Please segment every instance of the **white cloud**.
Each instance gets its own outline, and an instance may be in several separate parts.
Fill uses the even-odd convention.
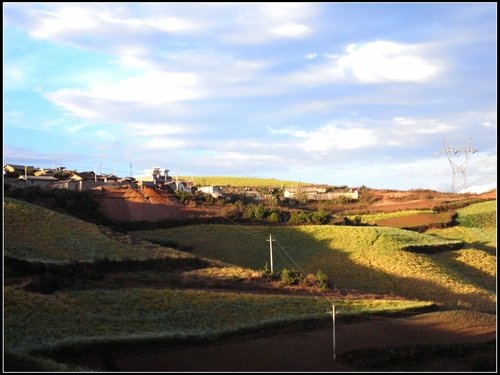
[[[363,83],[406,82],[414,82],[425,81],[433,77],[439,70],[438,66],[426,60],[418,55],[422,48],[416,45],[412,45],[397,43],[389,41],[376,41],[360,45],[356,44],[349,45],[346,49],[346,54],[339,58],[336,63],[342,71],[344,76],[349,77],[356,81]]]
[[[145,10],[150,10],[143,18],[137,18],[128,14],[128,10],[116,4],[97,3],[77,4],[63,4],[51,4],[50,10],[38,9],[31,9],[30,16],[32,23],[30,31],[30,35],[37,38],[73,42],[77,42],[81,35],[101,34],[102,38],[108,39],[118,34],[136,33],[144,32],[148,30],[173,33],[198,31],[203,29],[204,22],[200,20],[192,20],[185,17],[160,15],[166,8],[151,3]]]
[[[311,32],[310,28],[308,26],[300,24],[286,24],[271,29],[270,32],[275,35],[283,37],[298,38],[305,36]]]
[[[454,130],[455,126],[446,123],[435,119],[418,119],[402,117],[393,117],[393,123],[395,126],[392,131],[393,134],[399,135],[422,134],[437,134],[449,132]]]
[[[86,94],[90,97],[125,102],[137,102],[160,103],[172,101],[179,101],[199,98],[200,94],[197,89],[198,77],[194,73],[188,73],[150,71],[140,76],[136,76],[120,80],[112,84],[106,84],[94,83]]]
[[[313,27],[314,17],[317,11],[318,4],[310,3],[258,3],[247,6],[240,4],[234,8],[233,18],[234,22],[230,23],[230,32],[223,36],[222,40],[231,44],[253,44],[269,42],[279,39],[300,39],[308,36],[313,33]]]
[[[128,123],[124,125],[130,133],[134,134],[139,137],[152,137],[170,135],[187,133],[192,132],[194,127],[192,125],[184,124],[174,124],[152,123]]]
[[[287,134],[299,139],[297,146],[309,153],[327,154],[334,150],[350,150],[363,148],[374,145],[378,139],[372,130],[364,128],[358,125],[348,126],[340,126],[336,124],[328,124],[312,131],[308,131],[301,129],[284,129],[271,131],[276,134]]]
[[[492,183],[480,185],[473,185],[461,190],[459,193],[472,193],[479,194],[490,191],[497,188],[497,184],[498,183],[494,182]]]
[[[375,41],[362,44],[351,44],[346,47],[344,55],[331,55],[329,61],[314,66],[310,66],[307,70],[293,73],[288,79],[295,83],[310,84],[318,84],[326,82],[332,82],[345,80],[363,84],[371,84],[397,82],[421,82],[429,80],[437,75],[441,69],[439,65],[430,61],[424,57],[426,47],[422,45],[403,44],[390,41]]]
[[[99,103],[107,102],[112,103],[155,105],[159,105],[170,102],[175,102],[196,99],[202,96],[198,83],[197,74],[189,73],[151,71],[140,75],[121,79],[111,83],[91,83],[89,89],[85,90],[79,89],[63,89],[44,94],[46,98],[77,116],[88,119],[95,119],[101,117],[102,109]]]
[[[65,5],[57,5],[53,11],[35,9],[30,12],[31,18],[34,22],[29,33],[33,37],[43,39],[58,39],[62,37],[67,37],[75,34],[98,30],[102,24],[101,21],[91,9],[86,9],[80,6],[63,4]]]

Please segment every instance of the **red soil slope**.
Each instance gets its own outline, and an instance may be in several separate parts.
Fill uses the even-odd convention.
[[[101,209],[105,215],[113,220],[134,221],[142,221],[140,220],[154,221],[166,219],[182,219],[190,216],[189,212],[184,205],[181,204],[176,200],[167,196],[163,193],[149,188],[141,189],[108,188],[103,189],[98,199]]]

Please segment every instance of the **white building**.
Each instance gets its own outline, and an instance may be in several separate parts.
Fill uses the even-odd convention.
[[[199,187],[198,190],[199,191],[204,192],[202,193],[213,195],[211,196],[215,198],[219,198],[223,197],[221,188],[218,186],[201,186],[203,187]]]

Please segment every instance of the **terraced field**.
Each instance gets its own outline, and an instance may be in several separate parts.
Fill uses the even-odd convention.
[[[491,287],[497,274],[474,275],[483,280],[483,285],[470,279],[470,266],[463,260],[472,258],[473,249],[459,250],[469,243],[456,238],[439,236],[435,233],[422,233],[394,228],[378,227],[320,226],[281,227],[216,225],[211,224],[147,231],[138,231],[133,234],[151,241],[170,241],[179,245],[191,247],[194,255],[219,260],[255,270],[263,269],[270,261],[268,237],[270,232],[275,240],[273,255],[274,269],[278,272],[285,268],[299,270],[304,274],[315,273],[319,270],[327,274],[333,286],[340,289],[353,289],[367,293],[381,293],[435,301],[450,307],[464,304],[485,311],[492,311],[495,307],[496,296]],[[492,270],[495,265],[495,257],[484,259],[482,266]],[[431,254],[414,252],[413,249],[433,249]],[[461,257],[462,261],[457,261],[457,254],[470,254],[469,258]]]
[[[230,355],[241,360],[228,362],[229,370],[251,369],[243,360],[255,361],[237,350],[252,352],[247,345],[261,345],[261,364],[268,370],[293,370],[291,364],[304,371],[318,369],[356,371],[349,363],[349,356],[367,356],[352,351],[369,348],[347,338],[350,332],[357,331],[376,347],[392,342],[396,347],[421,340],[429,345],[434,342],[417,334],[428,329],[426,337],[449,343],[481,343],[495,337],[496,293],[496,215],[496,202],[458,210],[457,226],[430,230],[425,233],[386,227],[313,226],[279,227],[228,225],[200,225],[122,234],[43,208],[7,197],[4,201],[4,260],[16,261],[34,272],[16,275],[17,270],[4,265],[4,352],[8,370],[61,371],[113,370],[128,371],[181,371],[185,369],[218,370],[218,363],[202,360],[208,354],[213,359]],[[273,259],[276,272],[288,268],[315,274],[319,269],[328,275],[332,287],[327,292],[301,285],[294,289],[260,280],[259,273],[269,261],[269,234],[273,235]],[[345,345],[339,352],[345,361],[333,363],[323,355],[331,354],[331,329],[312,330],[332,323],[327,312],[333,304],[337,307],[340,325],[345,324],[339,344]],[[400,322],[381,314],[401,314],[439,307],[441,315],[420,314],[421,320],[400,317],[401,325],[376,325],[368,323],[376,317],[393,322]],[[307,359],[298,362],[288,357],[295,338],[311,347]],[[181,269],[160,260],[188,259]],[[149,242],[174,243],[178,248],[193,249],[188,253]],[[293,332],[285,341],[279,341],[271,332]],[[362,325],[348,327],[352,319],[369,319]],[[450,319],[441,314],[455,314],[454,326],[443,324]],[[405,340],[389,338],[398,330],[404,333]],[[429,254],[414,251],[422,248],[436,250]],[[232,339],[233,345],[210,345]],[[471,354],[481,350],[468,347]],[[49,281],[53,288],[42,288]]]

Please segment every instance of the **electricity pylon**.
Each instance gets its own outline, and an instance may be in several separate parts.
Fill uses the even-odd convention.
[[[451,146],[445,141],[445,145],[443,149],[436,153],[444,152],[447,156],[453,173],[452,190],[455,194],[469,186],[468,185],[466,170],[470,155],[479,151],[472,146],[472,139],[469,140],[469,145],[461,147]],[[460,157],[463,152],[465,159],[459,163],[454,160],[459,157]]]

